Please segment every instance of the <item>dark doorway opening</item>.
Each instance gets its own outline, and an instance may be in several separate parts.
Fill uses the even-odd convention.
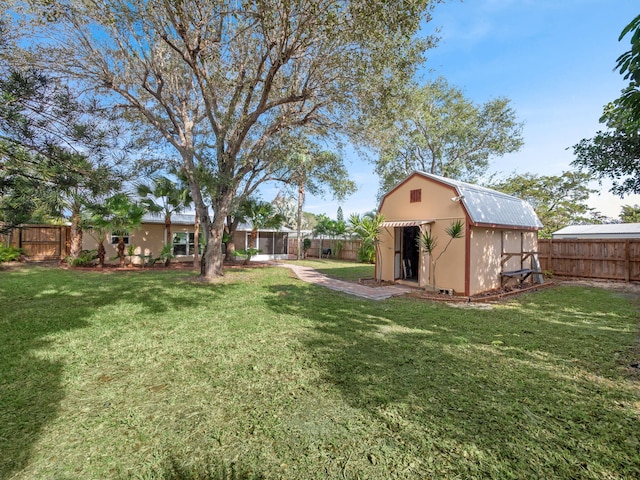
[[[419,261],[419,251],[418,242],[420,231],[419,226],[403,227],[402,257],[403,269],[403,277],[407,280],[418,281]]]

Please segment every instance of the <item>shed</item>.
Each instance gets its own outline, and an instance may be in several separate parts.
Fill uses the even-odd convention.
[[[640,223],[622,223],[618,224],[577,225],[567,226],[551,234],[553,239],[607,239],[630,238],[640,238]]]
[[[508,282],[521,281],[526,272],[539,272],[537,253],[537,233],[542,225],[531,205],[521,199],[487,188],[423,172],[416,171],[382,197],[379,209],[384,218],[380,240],[381,264],[376,266],[382,280],[410,282],[422,287],[432,286],[436,289],[456,294],[473,295],[498,288]],[[438,240],[432,259],[417,240],[424,232],[428,232]],[[444,229],[459,219],[464,227],[464,237],[450,241]],[[530,277],[541,282],[541,276],[535,275]],[[433,259],[437,260],[434,272]],[[520,276],[513,272],[524,272]]]

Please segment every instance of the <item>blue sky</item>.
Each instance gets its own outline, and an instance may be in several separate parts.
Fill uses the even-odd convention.
[[[491,171],[505,174],[529,172],[544,175],[557,175],[570,168],[570,162],[574,159],[571,147],[583,138],[590,138],[603,126],[598,123],[604,104],[618,97],[625,84],[621,75],[613,70],[616,58],[630,47],[628,37],[618,42],[619,33],[640,11],[640,4],[635,0],[468,0],[464,2],[453,1],[437,6],[425,31],[439,27],[441,40],[438,46],[427,53],[427,61],[419,76],[424,79],[444,76],[450,83],[462,88],[467,97],[479,104],[496,97],[508,97],[520,121],[524,122],[524,146],[519,152],[491,160]],[[377,207],[376,196],[378,181],[371,164],[361,161],[354,155],[347,155],[351,177],[359,185],[359,191],[341,204],[346,215],[352,212],[362,213]],[[590,206],[611,217],[617,217],[623,204],[640,204],[640,196],[636,195],[620,199],[607,193],[608,184],[592,184],[602,192],[590,200]],[[333,200],[308,197],[304,209],[315,214],[324,213],[334,218],[339,204]]]

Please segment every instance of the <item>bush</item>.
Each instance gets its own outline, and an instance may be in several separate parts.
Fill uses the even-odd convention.
[[[22,250],[16,247],[6,246],[0,243],[0,263],[14,261],[18,260],[22,254]]]
[[[364,263],[368,263],[372,264],[375,263],[375,249],[374,245],[363,241],[358,251],[358,258],[359,262]]]
[[[311,239],[307,238],[304,238],[303,241],[303,256],[306,257],[307,252],[311,247],[312,243]]]
[[[258,254],[262,252],[263,251],[255,248],[248,248],[250,249],[242,250],[235,250],[233,254],[234,254],[235,257],[243,257],[244,259],[244,264],[248,264],[253,256]]]
[[[97,250],[82,250],[77,258],[66,257],[66,261],[69,265],[73,267],[84,266],[88,266],[92,264],[98,257]]]

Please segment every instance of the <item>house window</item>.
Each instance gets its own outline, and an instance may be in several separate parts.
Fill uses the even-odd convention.
[[[111,244],[116,246],[119,242],[119,233],[112,233],[111,236]],[[129,233],[127,232],[122,232],[123,239],[125,245],[129,245]]]
[[[421,202],[421,189],[410,190],[410,203],[414,203]]]
[[[172,235],[172,239],[173,255],[177,256],[190,255],[194,255],[195,251],[195,233],[191,232],[177,232]],[[200,235],[200,254],[202,253],[203,249],[202,241],[203,237],[201,232]]]

